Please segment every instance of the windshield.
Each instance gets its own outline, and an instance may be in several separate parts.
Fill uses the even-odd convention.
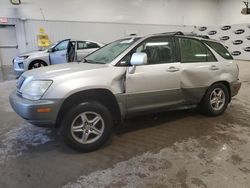
[[[89,63],[93,63],[106,64],[110,63],[123,52],[138,40],[140,38],[130,38],[126,39],[118,40],[107,45],[91,54],[85,58],[85,62]]]

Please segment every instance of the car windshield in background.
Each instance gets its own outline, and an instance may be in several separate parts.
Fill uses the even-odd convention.
[[[47,50],[56,46],[56,45],[61,41],[57,42],[51,44],[47,47],[43,50]]]
[[[233,60],[233,58],[226,48],[221,44],[216,42],[208,41],[204,41],[206,40],[202,41],[205,43],[219,54],[219,55],[228,60]]]
[[[91,63],[106,64],[110,63],[123,52],[137,41],[140,38],[128,38],[130,39],[126,39],[118,40],[107,45],[91,54],[85,58],[85,62]]]

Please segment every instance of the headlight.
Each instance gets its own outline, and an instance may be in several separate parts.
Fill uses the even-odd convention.
[[[50,80],[35,80],[30,82],[25,86],[24,87],[22,91],[22,96],[27,99],[34,100],[39,100],[46,91],[50,86],[52,83],[52,81]]]
[[[17,60],[21,61],[26,59],[30,56],[19,56],[18,55]]]

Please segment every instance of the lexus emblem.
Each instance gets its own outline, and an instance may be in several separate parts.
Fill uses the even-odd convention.
[[[238,56],[242,53],[239,51],[233,51],[231,54],[234,56]]]
[[[250,47],[246,47],[245,46],[244,51],[249,52],[250,52]]]
[[[239,29],[233,32],[236,34],[241,34],[245,32],[245,30],[243,29]]]
[[[201,27],[200,26],[199,31],[203,31],[207,30],[207,27]]]
[[[226,25],[226,26],[221,27],[221,30],[225,31],[231,29],[231,26],[230,25]]]
[[[225,41],[230,39],[230,37],[228,36],[223,36],[219,38],[221,39],[219,40]]]
[[[211,31],[209,31],[208,34],[210,35],[214,35],[218,32],[213,30]]]
[[[239,45],[243,43],[243,41],[241,40],[236,40],[232,42],[234,45]]]

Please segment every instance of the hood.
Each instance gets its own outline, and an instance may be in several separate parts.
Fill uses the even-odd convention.
[[[81,63],[73,62],[75,63],[70,63],[55,65],[49,66],[31,70],[24,73],[23,74],[24,77],[32,77],[35,79],[53,79],[53,78],[62,76],[64,77],[73,75],[78,74],[89,72],[91,70],[97,69],[101,69],[106,67],[110,67],[112,65],[106,64],[95,64],[85,63]]]
[[[37,54],[47,53],[47,50],[37,51],[39,50],[36,51],[26,52],[18,55],[19,57],[24,56],[29,56]]]

